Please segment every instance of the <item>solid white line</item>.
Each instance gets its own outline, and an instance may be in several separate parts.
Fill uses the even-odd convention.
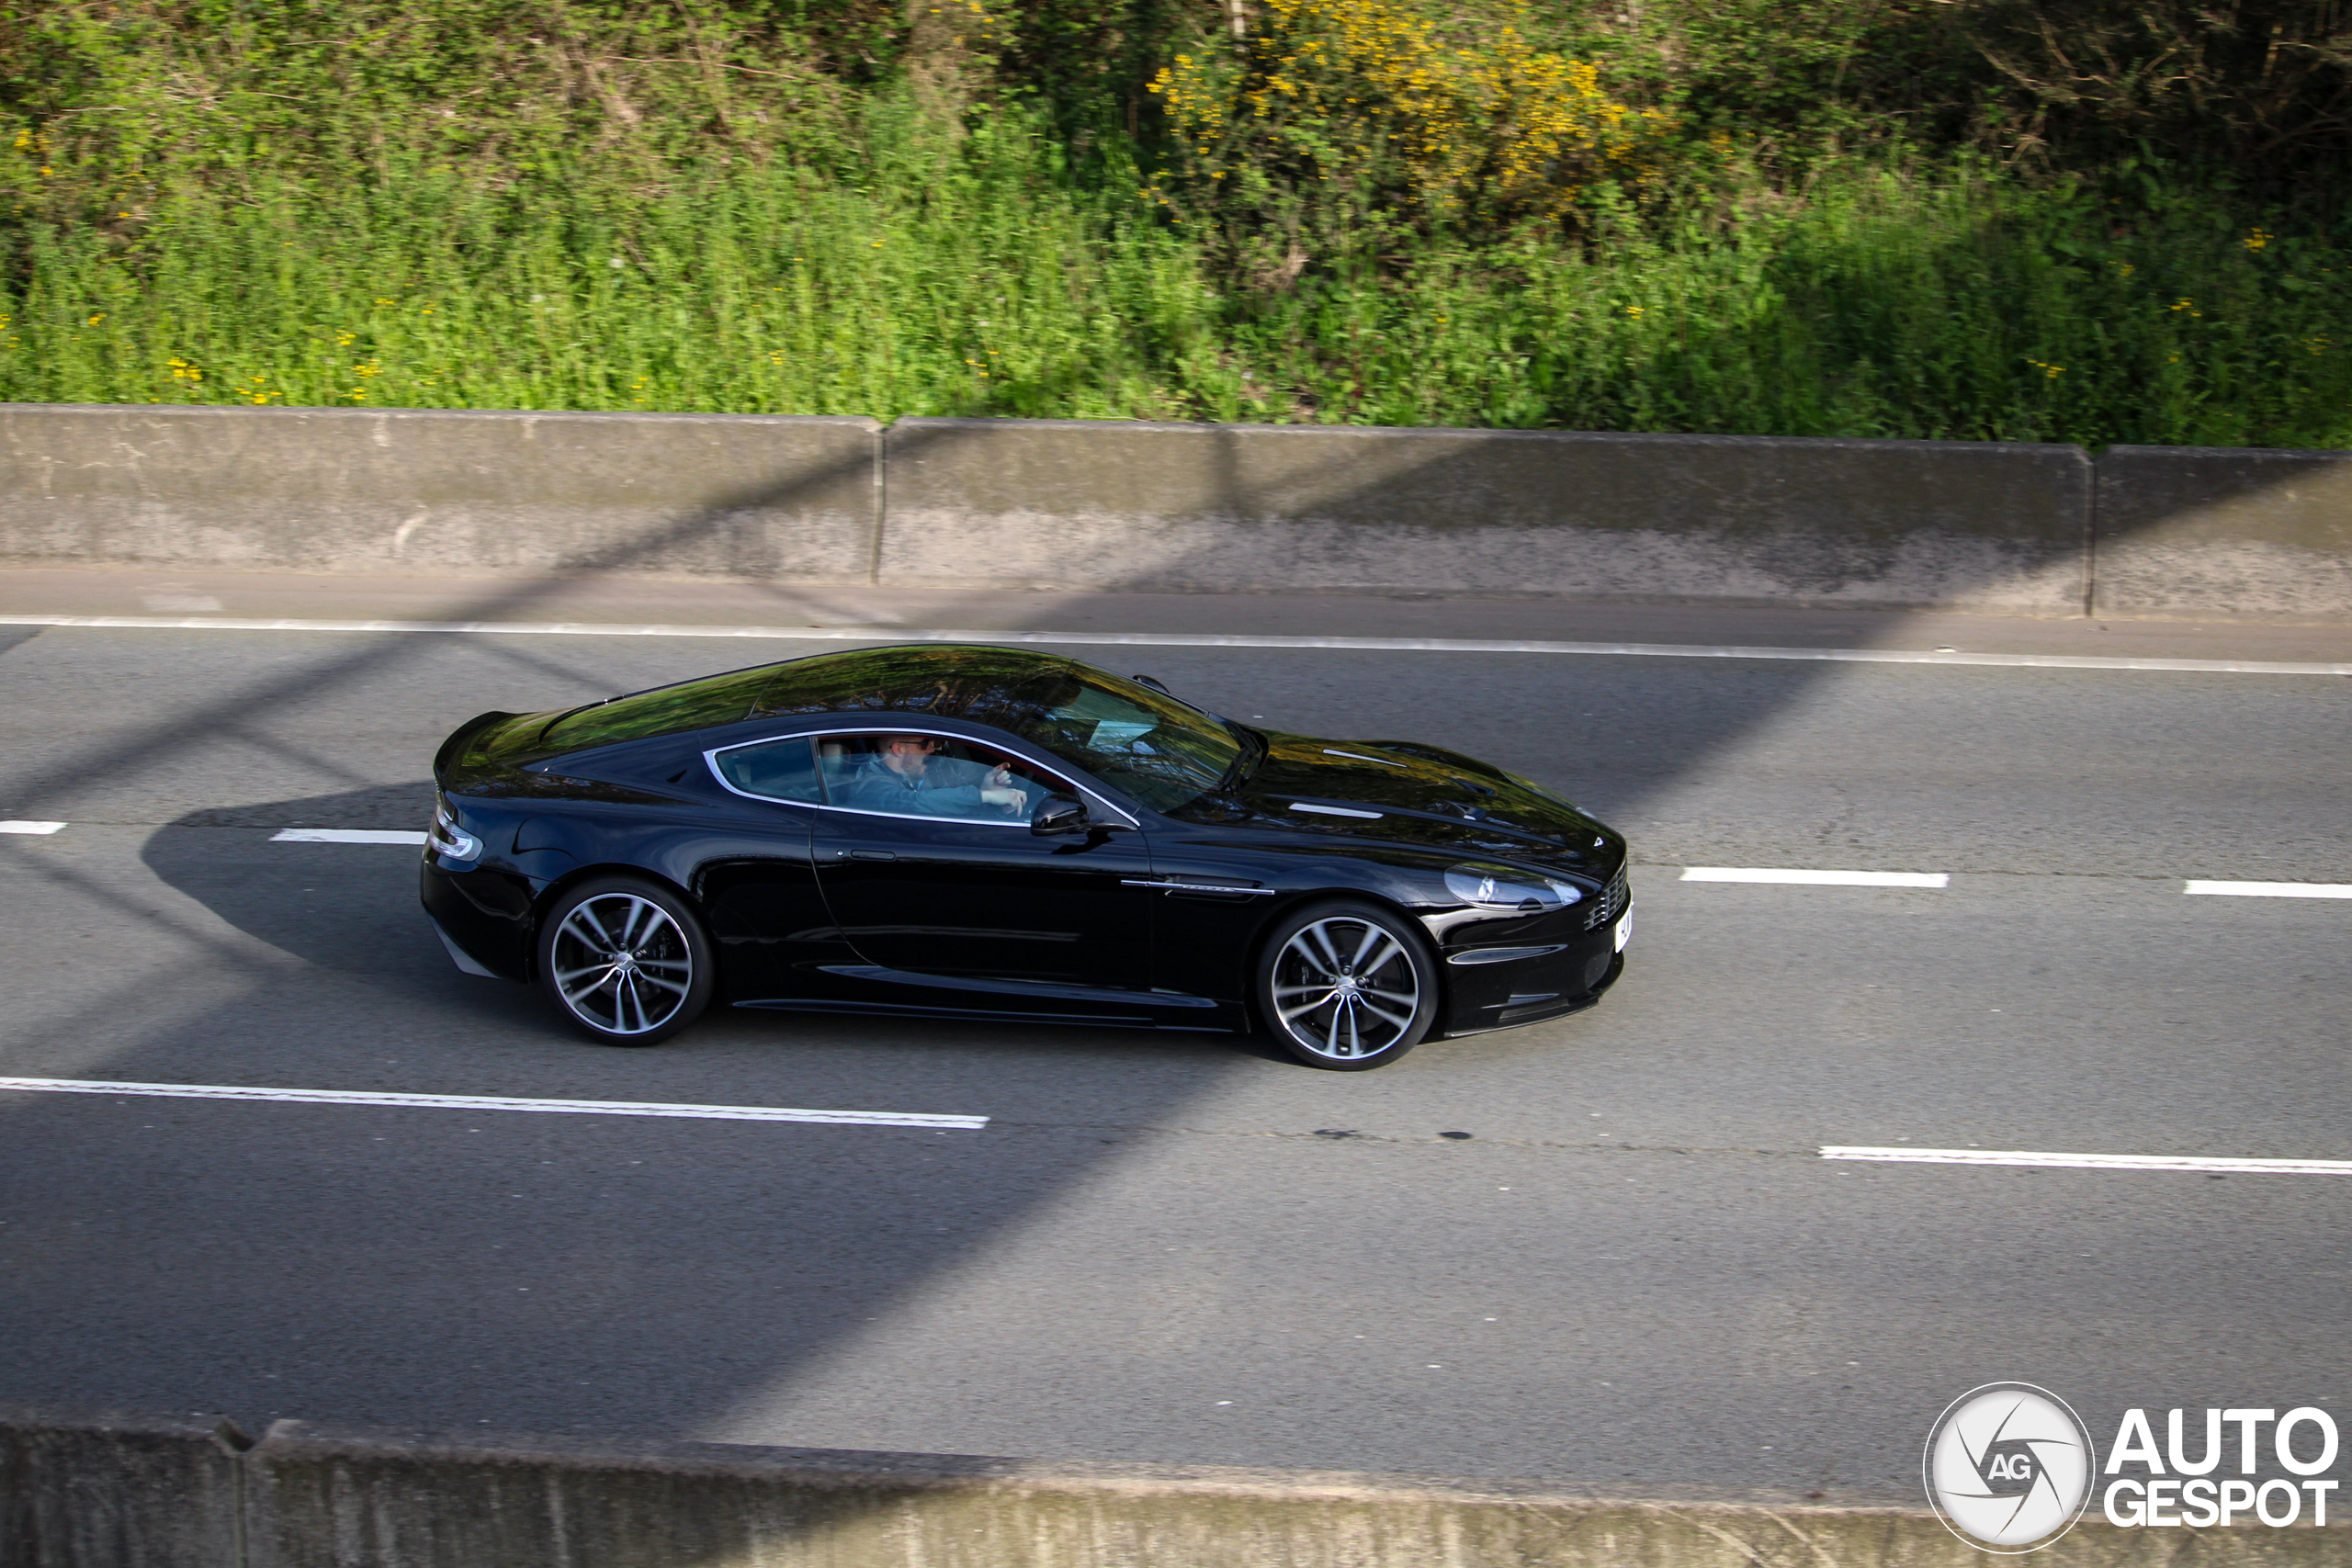
[[[2352,1175],[2352,1160],[2250,1158],[2114,1155],[1832,1145],[1820,1148],[1825,1159],[1885,1162],[2228,1173]]]
[[[1686,867],[1679,881],[1700,882],[1929,888],[1946,888],[1950,874],[1764,868]]]
[[[593,1101],[365,1091],[343,1091],[0,1077],[0,1090],[134,1096],[495,1111],[516,1111],[710,1120],[870,1125],[979,1131],[988,1124],[988,1116],[796,1109],[727,1105]]]
[[[43,836],[56,834],[68,824],[62,821],[18,820],[0,820],[0,834]]]
[[[2186,895],[2312,898],[2352,898],[2352,885],[2201,880],[2188,880],[2183,887]]]
[[[423,846],[426,841],[426,834],[420,830],[351,829],[308,828],[287,828],[275,832],[269,841]]]
[[[1083,646],[1190,647],[1656,657],[2290,675],[2352,676],[2352,662],[2313,662],[2023,654],[1931,650],[1719,646],[1577,641],[853,627],[804,627],[583,623],[0,615],[0,624],[106,629],[135,629],[474,634],[744,638],[876,643],[938,642]]]

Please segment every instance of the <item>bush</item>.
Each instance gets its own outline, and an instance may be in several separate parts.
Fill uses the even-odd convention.
[[[1508,21],[1480,37],[1453,40],[1396,0],[1267,0],[1254,29],[1230,45],[1182,53],[1150,83],[1169,118],[1171,159],[1149,194],[1215,237],[1261,277],[1285,281],[1297,276],[1308,248],[1357,249],[1405,231],[1486,239],[1526,222],[1564,220],[1594,186],[1654,186],[1662,170],[1670,118],[1608,96],[1594,64],[1532,48],[1518,26]]]
[[[1415,0],[1252,0],[1251,34],[1236,47],[1222,0],[946,0],[929,31],[888,0],[0,0],[0,398],[22,400],[1183,418],[2218,445],[2352,446],[2352,238],[2343,228],[2326,6],[2249,0],[2178,32],[2184,0],[2051,0],[2104,55],[2078,51],[2063,84],[2018,39],[2032,16],[2005,0],[1461,0],[1440,18]]]

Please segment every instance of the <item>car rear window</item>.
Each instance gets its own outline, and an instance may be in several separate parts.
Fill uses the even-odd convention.
[[[761,690],[775,678],[778,666],[770,664],[639,692],[573,710],[552,721],[540,738],[540,746],[558,751],[570,751],[741,721],[749,716]]]

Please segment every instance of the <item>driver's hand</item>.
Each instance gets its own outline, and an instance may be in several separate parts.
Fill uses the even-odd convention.
[[[987,782],[989,786],[1001,788],[1009,784],[1012,777],[1008,765],[999,764],[989,775]]]

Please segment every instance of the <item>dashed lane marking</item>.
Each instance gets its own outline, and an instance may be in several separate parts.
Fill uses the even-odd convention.
[[[2210,896],[2352,899],[2352,884],[2332,884],[2200,880],[2188,880],[2183,887],[2184,894]]]
[[[423,846],[426,841],[426,833],[417,830],[356,829],[310,828],[287,828],[272,834],[271,842],[305,842],[387,845]]]
[[[1938,649],[1825,649],[1533,640],[953,629],[503,622],[163,616],[0,615],[0,624],[76,628],[527,635],[739,638],[880,643],[944,642],[1081,646],[1182,647],[1536,654],[1753,660],[2120,671],[2352,676],[2352,663],[1996,653]]]
[[[1833,1160],[1988,1166],[2195,1172],[2212,1173],[2352,1175],[2352,1160],[2252,1158],[2176,1156],[2148,1156],[1961,1149],[1829,1145],[1819,1149],[1822,1158]]]
[[[32,1077],[0,1077],[0,1091],[153,1097],[500,1112],[534,1112],[727,1121],[840,1124],[978,1131],[989,1124],[987,1116],[702,1104],[582,1100],[108,1081]]]
[[[0,821],[0,834],[43,836],[56,834],[68,825],[62,821],[28,820],[9,819]]]
[[[1752,868],[1692,866],[1685,868],[1679,881],[1701,882],[1942,889],[1949,886],[1949,874],[1775,868]]]

